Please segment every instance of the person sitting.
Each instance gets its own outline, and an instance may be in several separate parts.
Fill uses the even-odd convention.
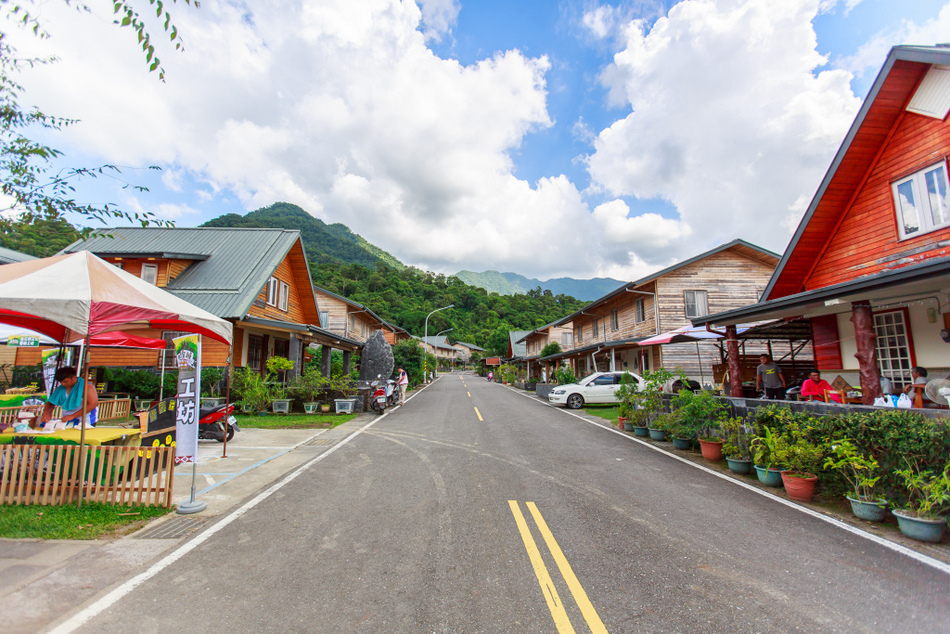
[[[817,370],[811,370],[808,378],[804,380],[800,393],[802,398],[806,400],[826,400],[826,393],[832,401],[840,403],[841,401],[839,394],[833,390],[832,386],[826,381],[820,378],[820,372]]]
[[[57,370],[53,378],[60,384],[51,393],[40,416],[40,421],[44,424],[52,420],[54,408],[58,406],[62,408],[61,420],[67,426],[81,426],[84,403],[86,412],[85,427],[90,428],[96,427],[97,415],[98,396],[94,385],[84,380],[78,379],[76,369],[72,367],[64,367]]]
[[[912,382],[904,388],[903,392],[911,397],[914,401],[914,407],[923,407],[923,401],[931,401],[926,395],[924,389],[928,381],[928,372],[924,367],[916,366],[911,369]],[[915,398],[919,394],[921,398]]]

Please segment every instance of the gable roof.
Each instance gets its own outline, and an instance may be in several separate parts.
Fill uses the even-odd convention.
[[[461,341],[456,341],[452,346],[463,346],[468,348],[471,350],[484,351],[485,349],[477,345]]]
[[[509,350],[512,358],[524,357],[526,354],[526,344],[522,340],[532,331],[526,331],[517,330],[513,331],[509,331]]]
[[[191,264],[166,286],[165,290],[219,317],[227,319],[244,319],[254,301],[281,262],[296,246],[306,262],[299,231],[279,229],[122,227],[98,231],[64,249],[63,253],[90,251],[101,257],[145,258],[193,260]],[[316,313],[309,268],[303,266],[307,282],[303,288],[297,288],[302,302],[311,302],[310,312]]]
[[[779,263],[762,296],[764,301],[801,293],[811,271],[860,188],[869,170],[890,138],[895,123],[905,109],[921,81],[933,64],[950,65],[950,47],[899,46],[892,48],[878,75]]]
[[[434,335],[436,336],[420,337],[413,337],[413,338],[423,342],[429,346],[431,346],[435,349],[440,349],[449,350],[455,352],[459,352],[455,347],[449,344],[446,335]]]
[[[719,246],[624,285],[587,305],[580,310],[549,325],[559,326],[573,320],[595,306],[624,293],[629,289],[633,289],[662,277],[677,270],[724,251],[732,250],[752,259],[773,266],[779,261],[780,255],[741,239],[736,239]]]
[[[313,290],[339,300],[350,306],[357,308],[359,312],[365,312],[380,324],[385,326],[393,332],[400,332],[411,336],[408,331],[394,324],[385,321],[369,308],[364,305],[320,287],[316,286],[312,286]],[[319,307],[319,302],[316,303]]]

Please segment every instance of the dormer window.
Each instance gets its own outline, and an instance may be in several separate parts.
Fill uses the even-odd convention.
[[[157,270],[158,268],[156,264],[142,264],[140,276],[142,280],[147,282],[153,285],[157,285]]]
[[[950,225],[950,199],[948,199],[948,179],[946,161],[941,161],[893,183],[892,188],[895,204],[900,239],[915,237],[945,226]]]

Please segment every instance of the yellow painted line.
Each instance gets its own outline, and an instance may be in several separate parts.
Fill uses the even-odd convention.
[[[592,633],[593,634],[607,634],[607,630],[590,601],[558,544],[534,502],[527,502],[527,506],[536,523],[543,538],[551,554],[555,561]]]
[[[466,393],[469,395],[467,396],[471,397],[470,391]]]
[[[474,408],[479,420],[482,421],[484,420],[477,407]]]
[[[531,534],[517,501],[509,500],[509,504],[542,591],[559,633],[571,633],[575,631],[572,626],[535,542]]]

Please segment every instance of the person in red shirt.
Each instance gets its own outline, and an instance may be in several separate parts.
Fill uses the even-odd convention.
[[[801,396],[808,400],[825,400],[825,393],[828,392],[830,400],[841,403],[839,396],[828,382],[820,378],[820,372],[816,370],[812,370],[809,374],[809,378],[804,380],[801,390]]]

